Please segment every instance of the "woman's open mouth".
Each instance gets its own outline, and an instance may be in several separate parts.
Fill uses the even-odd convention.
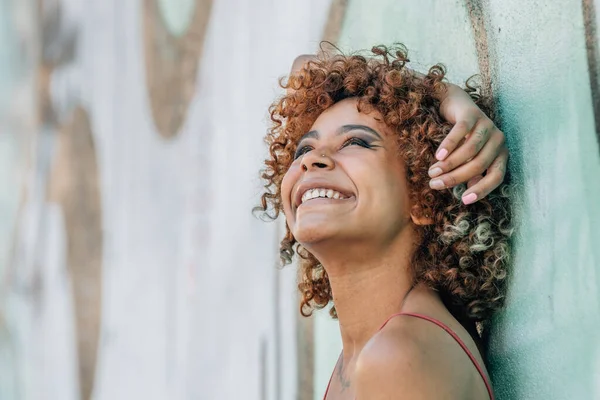
[[[301,205],[307,201],[314,199],[320,198],[337,199],[335,200],[342,199],[347,199],[348,197],[339,192],[332,189],[320,188],[316,188],[314,189],[310,189],[305,191],[301,198]]]
[[[340,204],[345,203],[353,199],[354,199],[354,195],[347,195],[335,190],[328,188],[315,188],[306,190],[301,197],[298,205],[296,209],[300,208],[300,207],[313,205]]]

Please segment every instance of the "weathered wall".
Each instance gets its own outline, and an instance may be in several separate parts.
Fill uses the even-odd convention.
[[[226,0],[0,0],[0,329],[0,399],[308,399],[321,397],[340,348],[338,325],[322,314],[310,321],[298,319],[293,268],[277,271],[278,224],[264,224],[250,215],[260,190],[256,172],[265,151],[262,142],[268,105],[277,94],[276,79],[286,73],[295,55],[315,51],[321,37],[338,43],[347,50],[400,41],[407,45],[416,70],[441,61],[449,67],[449,78],[458,83],[479,72],[485,89],[493,94],[511,150],[511,170],[517,184],[515,203],[519,225],[508,307],[494,322],[490,346],[491,370],[498,399],[600,399],[600,317],[600,153],[598,143],[600,109],[597,19],[598,2],[587,0],[517,2],[513,0],[394,1],[320,0],[293,2]]]
[[[250,211],[258,202],[258,173],[265,150],[262,140],[269,103],[278,95],[277,78],[285,74],[297,54],[312,51],[320,39],[329,4],[318,0],[292,4],[271,1],[197,0],[160,1],[0,0],[0,362],[0,400],[141,399],[292,399],[297,395],[299,376],[298,360],[311,360],[297,352],[295,269],[276,270],[278,224],[259,221]]]

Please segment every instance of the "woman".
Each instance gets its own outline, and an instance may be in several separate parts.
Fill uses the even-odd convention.
[[[374,58],[340,55],[306,62],[283,86],[289,93],[271,106],[272,126],[266,138],[271,150],[263,173],[267,190],[262,196],[262,210],[285,213],[287,233],[281,244],[282,261],[289,263],[296,250],[300,257],[301,313],[306,316],[332,302],[331,315],[339,319],[343,349],[326,392],[325,399],[481,399],[494,398],[478,343],[479,336],[474,323],[486,321],[494,311],[501,307],[511,231],[509,205],[503,180],[507,157],[504,136],[475,105],[483,101],[443,82],[444,70],[439,66],[431,68],[427,75],[418,75],[407,69],[404,48],[373,47]],[[452,129],[440,116],[458,124]]]

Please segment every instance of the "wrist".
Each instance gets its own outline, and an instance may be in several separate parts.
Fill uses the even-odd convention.
[[[440,114],[448,121],[452,123],[456,123],[456,110],[466,104],[472,103],[472,100],[468,93],[464,91],[461,87],[451,83],[445,83],[446,89],[438,98],[440,101]]]

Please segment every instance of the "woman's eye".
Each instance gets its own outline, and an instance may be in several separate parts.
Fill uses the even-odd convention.
[[[308,146],[302,146],[296,150],[294,157],[294,159],[296,159],[305,154],[309,151],[312,150],[312,147]]]
[[[345,142],[344,143],[342,147],[344,147],[352,145],[358,145],[367,148],[371,148],[371,146],[369,143],[362,139],[355,137],[349,139]]]

